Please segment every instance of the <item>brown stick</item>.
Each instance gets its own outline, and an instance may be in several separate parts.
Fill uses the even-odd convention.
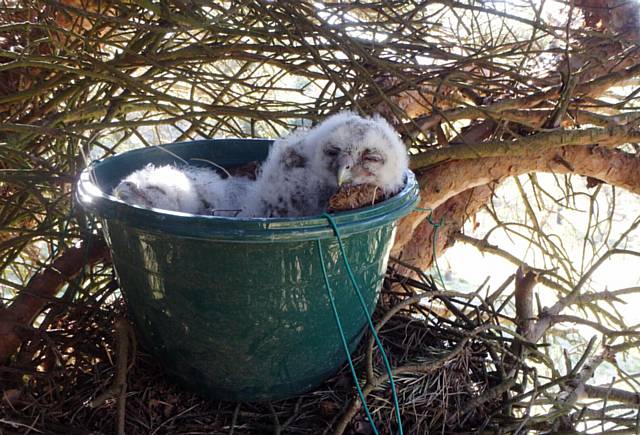
[[[527,270],[525,266],[519,266],[515,274],[515,285],[514,294],[516,311],[515,320],[517,327],[516,332],[526,339],[531,341],[531,332],[534,321],[534,311],[533,307],[534,301],[534,288],[538,280],[538,274],[533,270]],[[515,370],[519,361],[526,359],[526,348],[521,340],[514,340],[511,346],[511,352],[505,356],[505,364],[511,376],[514,375],[513,370]]]
[[[490,158],[494,157],[507,159],[511,157],[530,158],[535,155],[566,146],[579,145],[591,145],[596,144],[604,146],[613,147],[626,143],[640,141],[640,134],[635,125],[612,125],[607,127],[595,127],[580,129],[565,129],[541,132],[530,136],[521,137],[514,140],[496,140],[456,147],[447,147],[430,150],[412,156],[410,164],[413,169],[425,168],[445,161]]]
[[[101,394],[90,402],[88,406],[92,408],[96,408],[101,406],[108,400],[116,398],[117,408],[117,435],[125,435],[126,407],[127,378],[129,354],[135,355],[135,345],[130,353],[129,349],[130,341],[135,343],[133,334],[126,319],[118,319],[115,323],[114,327],[116,335],[117,345],[117,363],[115,379],[112,385]]]
[[[559,97],[561,90],[561,86],[556,86],[550,89],[519,98],[508,99],[484,106],[470,106],[451,110],[415,119],[414,122],[419,125],[422,130],[426,131],[434,127],[439,123],[445,121],[451,122],[463,119],[489,118],[491,113],[515,109],[520,109],[534,107],[546,100],[551,100]],[[640,74],[640,64],[635,63],[633,58],[631,60],[632,66],[612,72],[576,86],[575,95],[595,97],[599,96],[613,86]]]
[[[50,301],[55,301],[54,297],[65,284],[75,278],[83,269],[87,265],[92,265],[96,263],[109,261],[109,252],[105,241],[98,237],[92,237],[78,246],[69,248],[49,265],[32,277],[27,285],[18,295],[9,307],[3,310],[0,322],[0,362],[5,361],[14,354],[24,339],[18,330],[19,327],[29,327]]]
[[[594,376],[596,370],[603,361],[612,361],[615,357],[615,353],[607,346],[603,346],[602,351],[590,357],[583,366],[562,389],[558,396],[558,401],[561,406],[572,406],[577,402],[579,398],[585,395],[586,382]]]
[[[516,316],[517,332],[529,339],[530,335],[531,326],[534,319],[533,305],[534,303],[533,290],[537,281],[537,272],[530,270],[525,272],[523,267],[518,267],[516,274],[514,297],[515,295]]]

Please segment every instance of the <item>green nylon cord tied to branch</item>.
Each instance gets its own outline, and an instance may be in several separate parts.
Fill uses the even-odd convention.
[[[436,269],[442,287],[446,292],[446,286],[438,264],[437,257],[437,247],[438,233],[439,229],[443,226],[445,221],[443,216],[440,220],[441,221],[437,223],[432,219],[433,211],[431,208],[424,208],[416,207],[413,211],[424,212],[430,213],[427,217],[427,221],[434,227],[434,231],[432,241],[432,256]]]

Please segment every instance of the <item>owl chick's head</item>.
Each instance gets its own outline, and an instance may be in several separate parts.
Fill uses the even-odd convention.
[[[312,170],[326,178],[329,185],[333,183],[337,186],[348,183],[353,185],[366,184],[376,185],[388,194],[397,192],[404,185],[404,173],[408,166],[408,159],[406,148],[393,128],[382,117],[363,118],[352,112],[343,112],[328,118],[309,132],[305,139],[308,144],[314,144],[311,159]]]

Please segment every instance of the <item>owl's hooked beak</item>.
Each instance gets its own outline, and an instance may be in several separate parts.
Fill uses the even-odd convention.
[[[337,178],[337,182],[338,186],[342,186],[346,182],[351,180],[351,170],[354,164],[353,158],[344,156],[338,162]]]

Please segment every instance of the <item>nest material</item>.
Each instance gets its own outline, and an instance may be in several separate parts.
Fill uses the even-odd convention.
[[[328,209],[329,212],[335,212],[351,210],[373,205],[385,199],[385,196],[382,190],[373,184],[363,184],[361,185],[342,185],[339,189],[330,199]]]
[[[499,409],[500,401],[488,392],[501,381],[489,348],[501,348],[500,342],[490,343],[480,336],[473,336],[473,328],[485,320],[466,325],[452,317],[429,316],[430,308],[424,301],[434,301],[439,291],[428,282],[407,284],[405,278],[388,279],[375,318],[385,323],[380,336],[392,364],[406,433],[442,432],[476,430],[492,421],[489,417]],[[115,433],[118,416],[117,394],[106,394],[117,383],[118,361],[121,354],[114,328],[126,314],[121,298],[112,296],[116,283],[112,280],[93,301],[74,304],[57,316],[53,324],[19,354],[14,364],[0,368],[0,382],[5,393],[0,405],[0,414],[13,423],[15,432],[24,433],[30,428],[48,433]],[[257,434],[272,433],[309,434],[333,433],[368,434],[371,430],[356,398],[348,366],[314,391],[293,399],[270,403],[248,403],[238,404],[209,401],[186,391],[168,381],[158,361],[133,345],[129,350],[126,368],[126,405],[122,413],[126,433],[168,433]],[[366,381],[364,387],[370,409],[381,433],[395,433],[397,429],[390,398],[389,385],[377,351],[370,352],[370,336],[365,338],[354,355],[359,376]],[[459,304],[454,298],[449,298],[451,304]]]
[[[230,167],[228,171],[231,176],[238,177],[246,177],[252,180],[256,180],[261,164],[259,161],[251,161],[243,165],[231,168]]]

